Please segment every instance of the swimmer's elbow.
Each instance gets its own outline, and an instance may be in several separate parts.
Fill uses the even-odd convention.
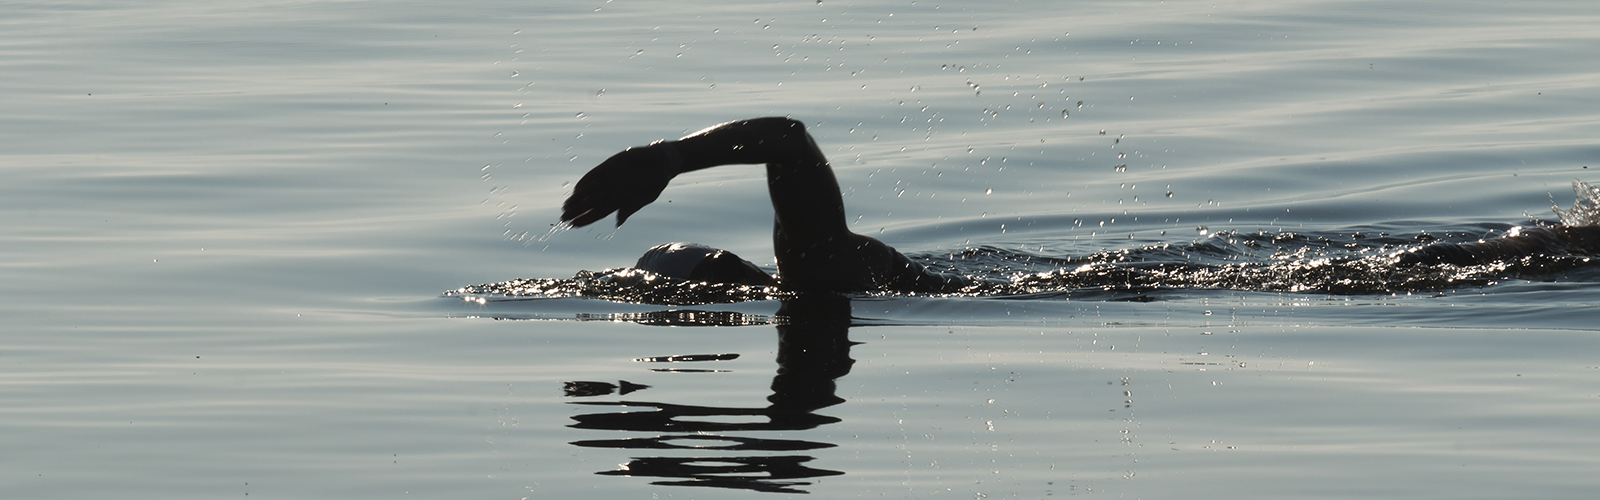
[[[741,122],[748,125],[785,131],[797,131],[804,132],[805,126],[801,121],[788,117],[763,117],[746,120]]]

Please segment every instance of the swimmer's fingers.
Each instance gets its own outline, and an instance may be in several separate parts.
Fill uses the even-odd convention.
[[[593,187],[598,182],[592,181],[590,176],[585,176],[574,189],[574,193],[563,202],[563,212],[560,218],[561,221],[570,223],[573,227],[583,227],[599,220],[615,210],[615,208],[602,208],[605,203],[598,199]]]
[[[611,184],[593,171],[582,179],[575,188],[573,193],[563,204],[562,221],[571,223],[575,227],[583,227],[598,221],[619,209],[620,203],[615,198],[614,194],[605,189],[605,185]]]
[[[601,212],[595,209],[591,209],[578,211],[570,208],[567,208],[561,219],[562,221],[570,223],[574,227],[581,227],[586,226],[606,216],[610,212]]]
[[[635,213],[645,205],[655,201],[656,197],[652,196],[649,200],[645,200],[640,202],[627,202],[617,210],[617,220],[616,224],[619,228],[625,222],[628,217]]]
[[[672,177],[663,166],[665,158],[660,152],[645,148],[633,148],[616,154],[587,173],[576,185],[573,193],[563,204],[562,221],[570,222],[574,227],[582,227],[597,222],[613,212],[618,214],[618,226],[644,206],[656,200]]]

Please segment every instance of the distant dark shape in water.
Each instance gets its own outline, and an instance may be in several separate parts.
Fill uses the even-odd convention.
[[[633,302],[685,304],[780,299],[800,291],[1047,297],[1071,293],[1110,293],[1109,300],[1149,300],[1144,294],[1166,290],[1221,289],[1272,292],[1316,292],[1342,294],[1390,293],[1489,285],[1510,278],[1545,275],[1593,265],[1591,257],[1600,256],[1600,189],[1579,181],[1573,184],[1579,199],[1571,210],[1555,209],[1561,223],[1509,228],[1501,238],[1417,245],[1419,240],[1324,232],[1247,234],[1225,231],[1186,245],[1164,243],[1082,256],[1064,256],[984,246],[951,253],[916,255],[914,259],[875,239],[848,231],[841,192],[826,158],[800,122],[786,118],[760,118],[719,124],[675,141],[663,141],[618,152],[585,174],[563,205],[562,221],[575,227],[587,226],[616,212],[618,225],[657,197],[677,174],[728,164],[764,164],[775,216],[774,237],[777,277],[730,252],[692,243],[670,243],[651,248],[633,268],[581,273],[571,279],[516,280],[461,288],[449,294],[470,296],[549,297],[584,296]],[[1458,234],[1501,229],[1485,225],[1454,230]]]
[[[649,388],[651,386],[632,383],[624,380],[615,385],[608,382],[584,381],[573,381],[565,383],[563,389],[564,394],[569,397],[588,397],[606,395],[614,393],[625,395],[640,390]]]
[[[1474,266],[1538,255],[1600,255],[1600,226],[1519,227],[1514,228],[1502,237],[1465,243],[1439,243],[1416,248],[1399,254],[1396,264],[1400,266],[1431,265],[1447,264],[1457,266]]]
[[[1600,189],[1581,181],[1574,181],[1573,186],[1576,199],[1572,208],[1564,210],[1557,206],[1551,207],[1562,223],[1555,226],[1515,227],[1502,237],[1472,242],[1452,244],[1446,243],[1429,245],[1404,252],[1398,256],[1397,264],[1401,266],[1439,264],[1462,266],[1480,265],[1538,255],[1557,256],[1561,255],[1588,256],[1600,256]]]

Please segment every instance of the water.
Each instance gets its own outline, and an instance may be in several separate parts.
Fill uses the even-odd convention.
[[[1122,275],[965,297],[862,295],[847,302],[657,301],[443,295],[465,286],[518,279],[559,280],[632,263],[645,248],[667,241],[701,241],[769,265],[771,217],[758,168],[722,167],[685,176],[622,227],[550,231],[571,182],[610,153],[732,119],[785,114],[804,121],[835,165],[854,229],[932,263],[1003,276],[1187,255],[1225,276],[1392,250],[1433,238],[1461,242],[1559,218],[1548,206],[1571,207],[1573,180],[1596,181],[1596,9],[1582,2],[1146,2],[860,3],[829,0],[740,6],[625,2],[534,4],[97,2],[8,4],[0,24],[0,171],[5,341],[0,346],[0,495],[7,498],[424,497],[745,497],[769,491],[837,497],[1590,497],[1595,489],[1596,338],[1597,267],[1577,260],[1549,269],[1477,270],[1456,282],[1348,290],[1327,279],[1305,288],[1198,284],[1205,273]],[[655,362],[649,358],[704,354],[708,361]]]

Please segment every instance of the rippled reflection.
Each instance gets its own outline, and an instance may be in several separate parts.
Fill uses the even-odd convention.
[[[849,355],[850,302],[847,297],[829,294],[796,296],[784,300],[778,312],[778,364],[767,406],[746,408],[684,405],[652,401],[572,402],[586,408],[612,407],[618,411],[576,414],[572,428],[658,433],[656,437],[582,440],[570,443],[579,447],[637,450],[659,450],[660,456],[633,457],[618,469],[596,472],[601,475],[666,478],[651,484],[724,488],[771,492],[803,493],[808,478],[841,475],[845,472],[809,466],[815,457],[791,453],[837,446],[830,443],[751,436],[742,433],[807,430],[841,421],[837,418],[819,414],[815,411],[844,402],[836,393],[835,380],[849,373],[854,361]],[[572,393],[572,387],[636,390],[643,387],[623,381],[618,385],[590,382],[568,384],[569,395],[591,395]],[[674,456],[666,451],[721,452],[718,456]],[[729,359],[724,355],[699,355],[708,357],[694,359]],[[667,361],[691,361],[680,357],[662,357]]]

